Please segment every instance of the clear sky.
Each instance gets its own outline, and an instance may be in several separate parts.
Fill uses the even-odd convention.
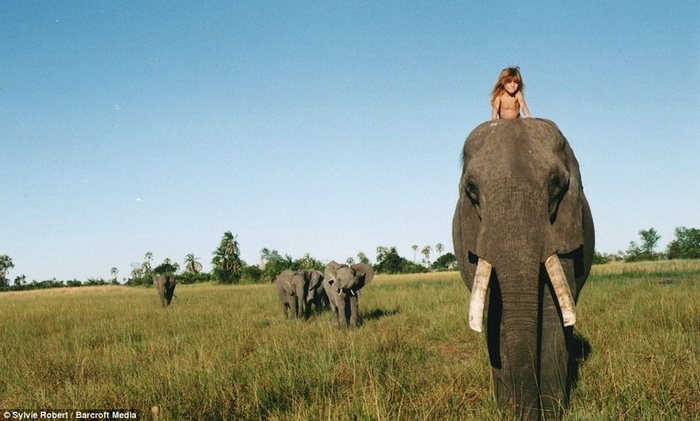
[[[525,96],[533,116],[554,120],[571,143],[581,165],[584,185],[596,222],[598,252],[625,251],[641,229],[655,228],[662,235],[659,252],[673,239],[675,226],[700,227],[700,1],[679,1],[505,2],[291,1],[5,1],[0,2],[0,254],[9,254],[15,265],[7,277],[25,274],[28,280],[110,278],[110,268],[118,267],[120,280],[151,251],[156,265],[167,257],[182,264],[187,253],[194,253],[209,271],[211,256],[225,230],[238,235],[242,256],[249,264],[258,262],[263,246],[297,258],[308,252],[317,259],[342,261],[362,251],[374,261],[377,246],[396,246],[402,256],[413,259],[412,245],[444,244],[452,252],[451,221],[458,194],[461,146],[469,131],[490,117],[489,93],[501,68],[518,64],[526,85]]]

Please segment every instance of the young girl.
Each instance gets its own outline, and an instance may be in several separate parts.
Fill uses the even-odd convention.
[[[503,119],[516,119],[520,118],[520,109],[522,108],[525,117],[531,117],[530,113],[523,96],[524,84],[518,67],[509,67],[502,70],[492,92],[491,96],[492,112],[491,116],[492,120]]]

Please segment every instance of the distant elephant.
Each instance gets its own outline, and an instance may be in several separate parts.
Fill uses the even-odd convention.
[[[371,282],[374,276],[374,270],[368,265],[360,263],[350,266],[332,261],[325,267],[323,285],[329,298],[331,308],[334,314],[334,326],[344,328],[348,326],[354,327],[358,326],[359,308],[358,310],[359,291],[365,286]]]
[[[322,300],[322,294],[317,291],[322,288],[323,275],[320,272],[311,270],[299,270],[295,271],[287,269],[276,278],[275,285],[285,318],[289,318],[291,313],[291,317],[296,318],[308,317],[310,310],[310,304],[315,304],[317,300]]]
[[[474,129],[465,142],[463,150],[463,166],[453,224],[453,243],[463,281],[470,290],[469,323],[472,329],[481,332],[484,308],[487,314],[486,333],[496,399],[500,407],[512,408],[521,419],[558,419],[567,405],[571,383],[569,360],[572,344],[576,301],[590,270],[594,248],[594,228],[591,214],[583,189],[578,163],[567,141],[555,124],[549,120],[529,119],[488,121]]]
[[[176,286],[176,282],[173,275],[156,275],[154,278],[154,284],[158,288],[158,292],[162,307],[166,307],[169,306],[174,295],[174,291]]]

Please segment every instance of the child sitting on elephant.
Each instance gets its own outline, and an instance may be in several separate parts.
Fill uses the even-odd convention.
[[[504,119],[516,119],[520,118],[520,109],[522,108],[525,117],[531,117],[530,112],[523,97],[524,84],[518,67],[509,67],[502,70],[494,87],[491,94],[491,101],[492,109],[491,120]]]

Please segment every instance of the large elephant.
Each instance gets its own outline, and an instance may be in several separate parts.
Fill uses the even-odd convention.
[[[349,327],[357,327],[359,315],[359,291],[365,286],[371,282],[374,276],[374,271],[370,266],[362,263],[356,264],[350,266],[332,261],[325,267],[323,285],[325,290],[329,298],[331,308],[334,314],[334,326],[342,328]]]
[[[583,191],[578,163],[566,139],[552,121],[539,119],[489,121],[474,129],[465,142],[458,201],[453,221],[453,242],[463,281],[471,291],[469,310],[469,325],[473,329],[481,333],[484,308],[487,314],[486,334],[496,398],[500,407],[512,407],[521,419],[559,418],[568,403],[571,376],[569,360],[576,317],[575,303],[589,273],[594,247],[594,228],[590,210]]]
[[[278,275],[275,282],[275,286],[280,300],[285,318],[290,318],[290,310],[292,318],[308,317],[310,309],[310,304],[322,299],[321,293],[317,291],[322,289],[323,276],[319,271],[309,270],[294,270],[287,269]]]
[[[176,286],[176,282],[173,275],[162,275],[160,274],[155,276],[153,281],[154,285],[158,288],[158,292],[160,300],[162,307],[166,307],[170,305],[171,302],[174,295],[174,291]]]

